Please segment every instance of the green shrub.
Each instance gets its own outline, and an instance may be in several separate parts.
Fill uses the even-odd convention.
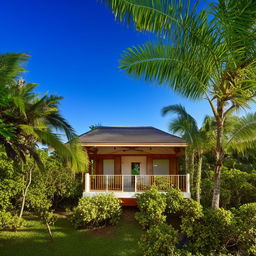
[[[203,207],[197,202],[192,199],[183,199],[182,204],[182,208],[180,212],[181,220],[181,228],[187,236],[193,235],[193,225],[197,223],[203,216]]]
[[[236,236],[237,246],[238,248],[240,253],[243,254],[248,251],[252,251],[256,252],[256,246],[255,248],[256,240],[256,203],[252,203],[248,204],[245,204],[241,206],[237,209],[232,209],[233,212],[235,216],[236,227],[236,231],[237,237]]]
[[[193,220],[189,217],[182,217],[182,222],[181,229],[188,237],[190,241],[186,248],[189,251],[193,253],[201,253],[204,255],[228,255],[229,252],[233,255],[255,255],[256,233],[256,203],[252,203],[243,205],[237,209],[232,209],[232,211],[221,208],[217,210],[205,210],[203,215],[200,216],[200,211],[194,211],[193,216],[197,218]]]
[[[71,218],[72,223],[74,224],[75,228],[90,228],[108,225],[113,225],[117,224],[120,218],[121,214],[121,210],[120,201],[116,198],[115,198],[113,194],[100,194],[93,197],[84,197],[80,199],[78,205],[74,210],[74,212]]]
[[[0,229],[2,230],[15,231],[20,228],[24,226],[25,224],[25,223],[24,219],[21,218],[16,215],[12,215],[10,212],[0,211]]]
[[[154,186],[160,191],[167,191],[170,187],[170,181],[168,176],[155,176],[154,182]]]
[[[168,189],[165,196],[166,196],[166,201],[167,205],[166,209],[167,213],[174,214],[179,212],[182,210],[184,201],[184,196],[180,190],[172,188],[171,188],[169,189]]]
[[[139,213],[138,211],[135,216],[136,219],[143,228],[147,228],[151,226],[159,223],[163,223],[166,219],[166,217],[164,214],[166,207],[166,201],[165,194],[163,193],[159,193],[156,187],[154,185],[151,189],[143,193],[139,194],[137,194],[137,205],[139,209]]]
[[[145,234],[141,236],[139,243],[139,247],[142,252],[144,256],[156,256],[181,255],[178,253],[178,249],[176,249],[176,245],[178,242],[178,232],[170,225],[168,225],[164,223],[159,223],[161,224],[151,226],[146,232]]]
[[[191,242],[187,248],[193,252],[198,252],[209,255],[212,253],[216,254],[223,253],[227,253],[230,248],[229,246],[235,242],[234,239],[235,230],[234,227],[234,216],[231,211],[220,208],[221,209],[215,210],[205,210],[204,215],[196,221],[190,223],[188,219],[182,225],[182,230],[189,238]]]

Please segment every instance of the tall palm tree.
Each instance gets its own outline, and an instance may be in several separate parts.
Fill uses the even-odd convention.
[[[59,103],[62,98],[54,95],[44,95],[42,98],[33,91],[37,85],[30,83],[26,83],[21,79],[17,81],[17,77],[23,69],[19,68],[21,59],[19,55],[15,56],[16,58],[6,72],[1,73],[1,61],[0,64],[0,73],[3,77],[8,76],[6,79],[0,79],[0,87],[4,94],[0,99],[0,143],[9,157],[19,162],[26,163],[27,158],[32,158],[34,161],[29,168],[27,185],[23,192],[23,197],[20,215],[22,217],[27,192],[31,182],[31,176],[35,163],[42,169],[42,164],[37,150],[39,142],[55,150],[57,154],[65,160],[73,170],[83,171],[86,167],[88,161],[86,155],[77,141],[75,132],[71,125],[61,116],[59,109]],[[64,134],[68,140],[66,144],[62,142],[62,133]],[[13,71],[10,75],[8,72],[13,66]],[[8,60],[9,56],[1,56]]]
[[[149,31],[155,33],[160,40],[154,43],[147,43],[127,49],[121,58],[120,67],[130,75],[160,84],[166,84],[182,95],[197,100],[204,99],[208,101],[212,110],[216,123],[215,168],[212,208],[219,208],[221,170],[225,153],[223,146],[224,135],[223,134],[224,124],[227,116],[232,110],[249,107],[250,102],[254,102],[256,94],[256,53],[255,49],[256,37],[255,29],[256,9],[256,0],[221,0],[213,1],[204,9],[199,9],[197,4],[190,4],[190,1],[162,0],[103,0],[112,10],[116,19],[129,24],[134,24],[139,31]]]
[[[191,163],[195,162],[194,158],[197,156],[197,167],[194,177],[194,168],[193,164],[189,166],[188,172],[191,174],[191,187],[197,201],[200,202],[201,186],[201,179],[203,158],[203,154],[210,151],[215,152],[214,142],[216,139],[216,121],[214,117],[207,116],[205,117],[201,128],[199,128],[195,119],[189,114],[183,106],[179,105],[170,105],[162,109],[162,114],[165,115],[169,113],[173,113],[177,115],[177,118],[173,118],[169,124],[169,128],[172,132],[177,133],[183,137],[188,142],[189,146],[186,155],[193,159]],[[224,127],[224,133],[223,148],[227,154],[238,153],[243,153],[251,149],[256,149],[256,113],[250,113],[244,116],[240,117],[230,114],[227,117]]]
[[[201,178],[203,158],[203,153],[211,149],[211,145],[209,142],[210,138],[206,136],[209,132],[206,128],[205,123],[208,122],[208,118],[206,118],[203,126],[199,128],[196,121],[186,110],[182,105],[170,105],[162,109],[162,114],[165,115],[169,113],[177,114],[177,118],[171,120],[169,126],[169,130],[180,135],[187,141],[189,145],[186,150],[185,161],[186,163],[190,158],[190,165],[186,164],[186,171],[190,173],[191,177],[191,181],[192,195],[196,194],[195,195],[196,200],[200,203],[201,185]],[[197,160],[196,169],[196,173],[195,171],[194,162],[195,164],[195,156]]]
[[[54,95],[46,95],[39,97],[34,91],[37,85],[30,83],[25,84],[23,80],[17,80],[17,76],[25,70],[20,66],[28,58],[22,54],[8,54],[6,55],[0,55],[0,91],[4,93],[0,95],[0,143],[5,149],[8,156],[14,159],[21,158],[24,162],[28,153],[40,166],[40,160],[36,153],[37,143],[41,143],[46,145],[55,150],[58,154],[66,159],[72,166],[73,170],[85,167],[86,159],[79,146],[76,142],[76,135],[72,127],[61,115],[59,109],[59,103],[62,98]],[[69,142],[68,144],[63,144],[60,132],[64,132]]]

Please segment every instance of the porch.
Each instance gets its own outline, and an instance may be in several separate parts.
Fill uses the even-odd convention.
[[[113,193],[118,198],[135,198],[137,193],[142,193],[149,189],[154,185],[157,186],[160,192],[165,192],[168,188],[173,187],[178,189],[183,192],[185,198],[190,198],[190,179],[189,174],[181,175],[91,175],[87,172],[85,175],[85,184],[83,196],[92,196],[99,193]]]

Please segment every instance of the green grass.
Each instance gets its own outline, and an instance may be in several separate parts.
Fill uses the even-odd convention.
[[[31,256],[29,255],[38,256],[45,255],[54,256],[81,256],[79,255],[88,256],[119,256],[140,255],[137,244],[139,238],[142,232],[133,218],[134,210],[130,209],[125,209],[123,215],[119,224],[114,227],[108,227],[92,231],[84,230],[75,230],[67,219],[59,218],[52,230],[53,231],[54,241],[50,241],[47,231],[45,226],[40,223],[37,219],[29,220],[26,228],[16,232],[10,232],[4,231],[0,232],[0,255],[3,256]]]

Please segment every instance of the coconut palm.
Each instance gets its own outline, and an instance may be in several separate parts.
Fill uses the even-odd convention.
[[[197,201],[200,202],[201,186],[201,178],[203,158],[203,154],[210,151],[215,152],[214,142],[216,139],[216,121],[214,117],[207,116],[205,117],[201,128],[199,128],[195,119],[189,114],[183,106],[179,105],[170,105],[162,109],[162,114],[165,115],[169,113],[177,114],[177,118],[172,119],[169,125],[171,131],[180,135],[188,142],[189,146],[186,152],[186,156],[191,159],[192,158],[190,166],[186,168],[191,175],[191,187]],[[243,153],[249,150],[254,150],[256,147],[256,113],[250,113],[241,117],[235,116],[230,113],[227,117],[224,127],[224,135],[223,146],[224,150],[227,154],[238,153]],[[197,167],[194,177],[194,169],[195,155],[197,158]],[[194,183],[195,187],[193,189]]]
[[[195,195],[196,200],[200,203],[201,185],[201,178],[203,158],[203,153],[211,149],[212,145],[209,142],[211,138],[206,135],[211,133],[207,128],[210,126],[206,126],[208,121],[209,117],[206,117],[202,128],[199,128],[196,121],[186,110],[182,105],[170,105],[162,109],[162,114],[165,115],[169,113],[178,115],[177,117],[171,120],[169,126],[169,130],[180,135],[188,142],[188,147],[186,150],[185,160],[186,166],[186,170],[191,176],[191,185],[192,195],[196,194]],[[196,170],[195,169],[195,158],[197,159]],[[190,162],[190,165],[187,163]]]
[[[255,31],[256,9],[256,0],[221,0],[213,1],[204,9],[199,9],[197,4],[192,4],[188,1],[164,0],[103,0],[112,10],[116,19],[129,24],[134,24],[139,31],[149,31],[155,33],[160,40],[153,43],[147,43],[127,49],[121,57],[120,67],[130,75],[160,84],[166,84],[179,93],[191,99],[200,100],[204,99],[208,101],[212,110],[216,122],[215,169],[212,208],[218,208],[220,195],[220,179],[225,151],[223,147],[224,134],[224,125],[227,116],[233,109],[246,108],[255,100],[256,90],[256,53],[255,49],[256,35]]]
[[[27,158],[32,158],[33,160],[28,169],[28,179],[27,184],[23,192],[23,197],[20,215],[22,217],[27,191],[30,185],[32,173],[36,163],[42,169],[42,164],[37,149],[39,143],[46,145],[52,149],[69,164],[72,169],[82,171],[85,169],[88,161],[85,153],[77,142],[75,133],[72,127],[61,115],[59,109],[59,103],[62,98],[54,95],[44,95],[42,98],[33,91],[37,85],[30,83],[26,83],[21,79],[17,81],[17,76],[22,69],[20,66],[20,59],[18,55],[15,61],[11,62],[14,70],[14,72],[10,74],[3,72],[2,76],[10,76],[6,79],[0,79],[0,87],[4,93],[0,99],[0,144],[4,148],[7,155],[18,162],[26,163]],[[63,144],[61,132],[67,137],[69,143]],[[0,75],[1,73],[1,61],[0,63]],[[8,59],[10,56],[4,56]]]

